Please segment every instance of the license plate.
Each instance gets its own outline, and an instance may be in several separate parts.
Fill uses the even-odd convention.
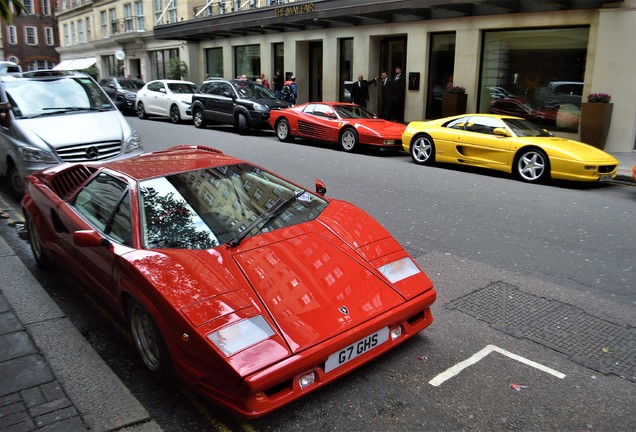
[[[387,341],[389,336],[389,328],[386,327],[346,347],[341,350],[330,355],[325,364],[325,373],[329,372],[335,369],[369,351]]]
[[[600,180],[598,181],[602,182],[606,182],[611,181],[612,178],[611,175],[601,175]]]

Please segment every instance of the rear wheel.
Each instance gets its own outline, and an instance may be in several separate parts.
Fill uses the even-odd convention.
[[[279,140],[283,142],[291,142],[295,139],[290,133],[290,126],[288,120],[283,118],[279,120],[276,124],[276,133]]]
[[[25,223],[31,248],[37,265],[43,269],[47,269],[50,265],[50,261],[42,245],[40,237],[35,227],[35,225],[31,217],[27,213],[25,216]]]
[[[179,109],[177,105],[172,105],[170,108],[170,119],[173,124],[179,124],[181,120],[180,113]]]
[[[147,113],[145,112],[145,108],[143,102],[138,102],[137,105],[137,116],[141,119],[146,119],[147,117]]]
[[[358,142],[358,135],[354,128],[347,128],[342,131],[340,137],[339,142],[341,147],[343,151],[348,152],[352,152],[356,149]]]
[[[538,149],[527,149],[520,151],[516,158],[514,167],[518,176],[522,181],[530,183],[538,183],[546,181],[549,177],[549,160],[546,154],[542,151]]]
[[[206,120],[204,119],[204,115],[203,110],[199,109],[195,109],[193,113],[193,123],[196,128],[205,128],[207,124]]]
[[[410,151],[412,159],[416,164],[425,165],[432,165],[435,160],[435,146],[433,141],[431,137],[427,135],[422,135],[415,137],[411,144]]]
[[[128,303],[127,308],[127,312],[130,328],[135,346],[146,368],[154,378],[163,381],[169,381],[173,375],[173,371],[168,351],[161,334],[151,316],[140,303],[132,299]]]
[[[248,130],[248,124],[246,116],[243,114],[238,114],[236,122],[239,134],[243,135],[247,134]]]

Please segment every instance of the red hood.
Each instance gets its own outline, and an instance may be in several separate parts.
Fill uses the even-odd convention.
[[[316,233],[308,233],[303,235],[248,251],[235,256],[236,261],[256,290],[293,352],[301,351],[374,317],[402,303],[404,299],[391,286],[360,264],[349,254],[336,247]],[[341,311],[342,306],[348,309],[348,314]]]

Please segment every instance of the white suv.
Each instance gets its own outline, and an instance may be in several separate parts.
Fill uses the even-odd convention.
[[[139,137],[100,86],[88,75],[78,72],[49,70],[22,73],[21,77],[6,75],[0,77],[0,174],[6,177],[11,192],[17,197],[22,197],[24,188],[23,178],[35,171],[64,162],[95,161],[111,160],[130,157],[143,152]]]

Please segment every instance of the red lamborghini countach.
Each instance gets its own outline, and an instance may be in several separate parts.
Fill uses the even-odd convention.
[[[347,152],[352,152],[362,145],[373,146],[378,148],[387,149],[401,150],[402,144],[401,138],[406,126],[402,124],[381,119],[371,112],[361,106],[349,103],[323,102],[316,102],[299,105],[281,110],[271,111],[269,121],[277,136],[280,141],[289,142],[293,141],[295,137],[326,142],[338,143],[341,149]]]
[[[326,198],[324,184],[318,180],[313,193],[262,168],[207,147],[179,146],[122,161],[100,164],[83,163],[59,165],[27,177],[23,209],[33,253],[40,267],[56,263],[97,293],[128,325],[143,364],[156,378],[177,377],[190,388],[245,417],[257,417],[278,408],[342,376],[386,352],[418,333],[433,321],[430,309],[437,295],[432,283],[411,257],[381,225],[362,210],[341,200]]]

